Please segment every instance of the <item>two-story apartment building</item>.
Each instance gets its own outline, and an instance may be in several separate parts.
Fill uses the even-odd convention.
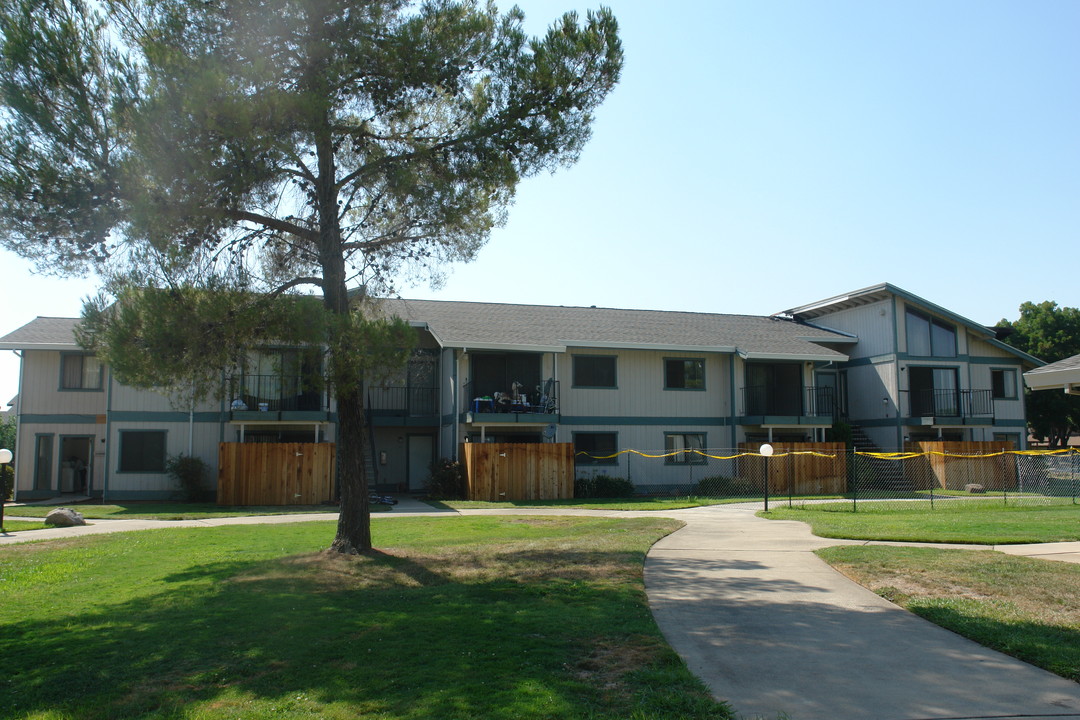
[[[728,449],[745,442],[821,440],[838,419],[859,425],[884,449],[900,448],[906,438],[1014,439],[1020,447],[1024,422],[1019,373],[1041,363],[994,340],[993,332],[893,287],[885,285],[770,316],[414,300],[383,300],[378,310],[408,320],[418,331],[418,346],[406,368],[367,388],[372,450],[369,471],[379,487],[420,490],[435,457],[456,457],[464,442],[573,442],[583,466],[626,477],[628,456],[606,457],[623,448],[673,454],[633,481],[646,491],[686,480],[686,464],[703,462],[700,456],[677,451],[701,448]],[[18,350],[23,357],[18,410],[17,492],[21,500],[80,491],[115,499],[162,498],[174,492],[164,470],[166,457],[183,453],[199,456],[215,469],[219,442],[335,441],[334,401],[309,378],[318,374],[318,357],[299,348],[275,348],[252,354],[242,367],[228,373],[220,400],[180,408],[161,394],[126,387],[74,343],[75,319],[40,318],[0,339],[0,349]]]
[[[881,284],[785,311],[782,316],[800,322],[857,336],[859,341],[849,348],[849,359],[833,368],[818,368],[818,374],[833,373],[842,399],[842,413],[848,422],[862,430],[880,449],[902,449],[908,441],[925,440],[982,441],[1005,440],[1022,449],[1027,438],[1023,393],[1023,373],[1044,363],[999,341],[997,332],[889,284]]]

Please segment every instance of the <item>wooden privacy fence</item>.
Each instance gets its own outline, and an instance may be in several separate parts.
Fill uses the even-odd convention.
[[[574,475],[574,451],[572,443],[466,443],[461,446],[461,457],[465,467],[467,495],[469,500],[491,501],[557,499],[573,497]]]
[[[334,443],[220,443],[217,499],[218,505],[309,505],[332,501],[335,475],[336,447]]]
[[[768,486],[770,494],[816,495],[821,494],[844,494],[847,490],[847,447],[843,442],[823,443],[793,443],[773,442],[774,457],[768,458]],[[765,473],[766,457],[748,456],[738,458],[738,474],[742,477],[760,482]],[[744,443],[738,447],[740,453],[759,453],[761,443],[752,444]]]
[[[914,461],[909,471],[917,490],[927,490],[932,487],[953,490],[963,490],[966,484],[978,484],[989,490],[1004,490],[1016,487],[1017,481],[1015,458],[1011,455],[999,455],[1003,451],[1013,451],[1013,443],[1006,441],[918,441],[907,443],[906,451],[920,453],[932,453]],[[989,457],[964,457],[969,455]]]

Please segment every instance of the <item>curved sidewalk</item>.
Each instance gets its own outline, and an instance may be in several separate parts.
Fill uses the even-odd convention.
[[[645,581],[650,607],[666,639],[717,698],[729,702],[740,717],[801,720],[951,720],[1048,718],[1080,720],[1080,685],[983,647],[921,619],[845,578],[814,555],[813,550],[832,545],[868,543],[814,537],[805,523],[755,518],[756,505],[716,506],[661,512],[634,512],[538,509],[439,511],[415,502],[404,503],[382,517],[522,514],[531,515],[566,514],[617,517],[674,517],[687,526],[655,543],[645,562]],[[95,520],[91,526],[0,535],[2,543],[151,528],[212,526],[335,519],[335,513],[178,521]],[[1080,542],[1027,546],[998,546],[1011,553],[1080,561]]]
[[[1080,718],[1080,685],[976,644],[913,615],[842,576],[812,553],[814,549],[834,545],[867,543],[814,537],[805,523],[760,519],[751,507],[713,506],[671,513],[688,522],[686,527],[656,543],[645,563],[645,578],[651,609],[666,639],[717,697],[728,701],[743,718],[777,718],[782,712],[794,720],[916,720],[972,718]]]

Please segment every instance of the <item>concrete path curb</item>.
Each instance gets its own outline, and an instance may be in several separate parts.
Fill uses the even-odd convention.
[[[656,543],[646,558],[645,581],[650,607],[666,639],[717,698],[729,702],[742,718],[809,720],[925,720],[1032,719],[1080,720],[1080,685],[986,648],[920,619],[843,577],[812,553],[820,547],[848,544],[914,545],[910,543],[867,543],[814,537],[805,523],[757,519],[758,504],[726,505],[660,512],[634,512],[533,508],[442,511],[405,498],[392,512],[375,515],[373,519],[408,516],[451,517],[462,515],[567,515],[617,517],[669,517],[683,520],[687,526]],[[284,523],[336,519],[334,513],[179,521],[97,520],[83,527],[0,535],[0,544],[138,529]],[[1011,553],[1080,563],[1080,542],[996,548]],[[971,549],[971,545],[935,545]]]

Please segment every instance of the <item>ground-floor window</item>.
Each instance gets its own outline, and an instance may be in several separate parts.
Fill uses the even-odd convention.
[[[704,456],[692,451],[697,450],[703,450],[706,446],[705,433],[665,433],[665,448],[667,455],[664,463],[671,464],[704,464],[708,461]]]
[[[155,430],[126,430],[119,433],[120,444],[118,472],[164,472],[166,460],[166,432]]]
[[[573,439],[575,451],[575,465],[617,465],[617,457],[613,457],[618,450],[617,443],[617,433],[609,432],[578,432],[573,434]]]

